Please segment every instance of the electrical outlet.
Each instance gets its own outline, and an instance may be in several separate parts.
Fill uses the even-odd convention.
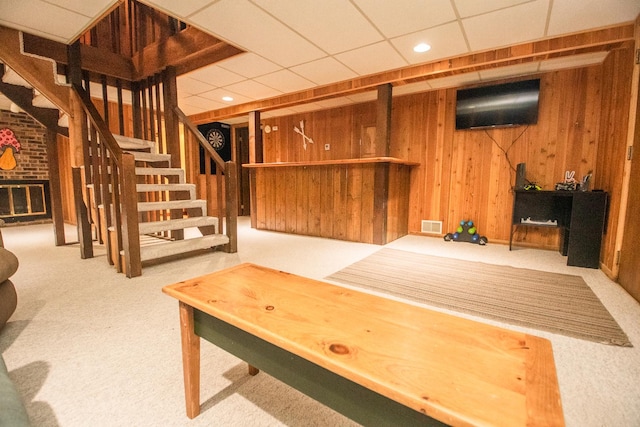
[[[330,149],[330,144],[325,144],[324,147],[325,151],[331,150]]]

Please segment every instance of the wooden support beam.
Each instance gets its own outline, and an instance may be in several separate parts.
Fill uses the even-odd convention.
[[[93,258],[93,249],[91,231],[91,227],[89,221],[88,210],[83,197],[83,184],[81,167],[72,167],[72,178],[74,199],[77,219],[77,228],[78,238],[80,245],[81,259]]]
[[[123,79],[127,81],[131,81],[136,73],[131,58],[91,46],[82,44],[80,48],[80,53],[83,59],[82,65],[84,70],[102,75]],[[49,58],[60,64],[68,65],[67,49],[67,45],[62,43],[29,34],[23,34],[25,52]]]
[[[60,109],[68,113],[70,112],[69,99],[69,91],[67,86],[57,84],[55,72],[55,63],[49,60],[23,55],[21,51],[20,31],[0,26],[0,55],[0,59],[37,90]]]
[[[249,163],[263,163],[263,150],[262,133],[260,121],[260,111],[253,111],[249,113]]]
[[[133,57],[132,62],[135,67],[135,81],[154,75],[169,66],[175,67],[177,75],[183,74],[196,69],[222,60],[243,52],[243,51],[220,40],[194,27],[190,27],[164,40],[147,46],[139,53]]]
[[[47,156],[49,171],[49,185],[53,226],[55,246],[61,246],[65,244],[64,221],[61,182],[57,137],[56,132],[48,129],[46,133]]]
[[[392,91],[392,85],[388,83],[378,86],[376,108],[376,138],[375,142],[376,152],[376,157],[386,157],[390,156],[391,130]]]

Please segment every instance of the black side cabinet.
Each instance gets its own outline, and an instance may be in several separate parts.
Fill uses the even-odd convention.
[[[563,237],[568,240],[567,257],[567,265],[592,268],[599,268],[599,263],[602,239],[605,223],[607,203],[607,193],[603,192],[579,192],[574,192],[572,206],[570,227],[565,229]]]
[[[523,226],[552,227],[561,229],[559,252],[568,257],[566,265],[593,268],[599,268],[599,262],[602,239],[606,218],[608,196],[606,192],[596,191],[589,192],[571,191],[529,191],[515,190],[510,241],[510,250],[512,246],[513,237],[516,227]]]

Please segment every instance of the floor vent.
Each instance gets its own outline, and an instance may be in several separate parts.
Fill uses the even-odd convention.
[[[433,234],[442,234],[442,221],[428,220],[422,220],[421,225],[421,231],[422,233]]]

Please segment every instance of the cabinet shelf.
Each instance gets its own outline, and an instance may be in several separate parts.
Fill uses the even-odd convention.
[[[599,257],[606,215],[607,201],[607,193],[599,191],[588,192],[570,191],[532,191],[516,190],[514,196],[511,230],[510,234],[509,249],[512,249],[515,230],[519,227],[561,228],[561,234],[560,253],[568,257],[567,264],[573,266],[599,268]],[[521,221],[532,218],[536,218],[525,222]]]

